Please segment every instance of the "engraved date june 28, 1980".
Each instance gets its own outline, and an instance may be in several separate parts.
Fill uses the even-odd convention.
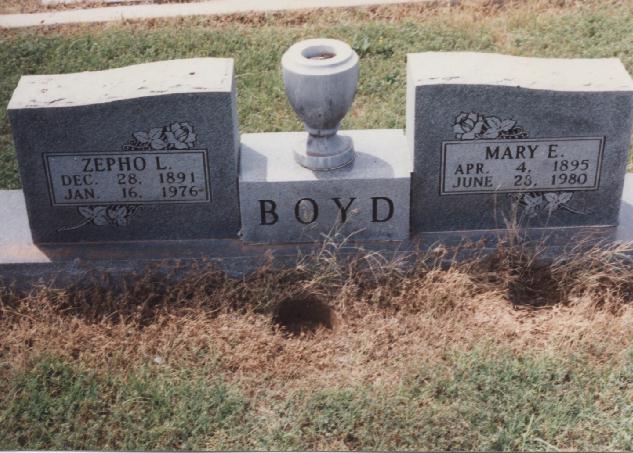
[[[497,140],[452,141],[443,143],[442,155],[441,194],[446,195],[463,193],[518,192],[592,190],[598,187],[599,172],[602,159],[603,138],[584,137],[576,138]]]

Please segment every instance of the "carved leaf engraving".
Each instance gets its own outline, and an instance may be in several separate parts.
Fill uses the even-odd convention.
[[[502,119],[496,116],[488,115],[476,112],[460,112],[455,118],[453,129],[456,139],[461,140],[504,139],[523,139],[528,138],[528,132],[513,119]],[[542,213],[550,215],[557,210],[563,210],[576,214],[587,214],[570,206],[574,192],[528,192],[507,194],[523,211],[529,217],[535,217]]]
[[[176,150],[192,149],[196,146],[197,135],[191,125],[187,122],[175,122],[169,125],[157,128],[153,128],[148,131],[138,131],[132,134],[132,138],[121,148],[125,151]],[[141,205],[131,204],[122,204],[105,206],[95,205],[77,207],[77,212],[83,219],[76,224],[65,226],[58,229],[59,232],[76,230],[91,224],[97,226],[103,226],[124,227],[129,225],[132,219],[141,209]]]

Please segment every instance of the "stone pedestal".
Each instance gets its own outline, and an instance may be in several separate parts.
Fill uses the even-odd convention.
[[[351,137],[355,145],[356,155],[354,166],[330,171],[314,172],[299,165],[293,158],[293,145],[305,134],[300,132],[247,134],[242,135],[240,182],[240,204],[242,223],[242,238],[249,243],[294,243],[321,240],[328,236],[340,239],[349,236],[355,240],[381,240],[394,241],[407,239],[409,234],[409,203],[411,160],[402,130],[340,131],[341,136]]]

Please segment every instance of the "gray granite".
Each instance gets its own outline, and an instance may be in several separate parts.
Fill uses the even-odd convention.
[[[633,125],[633,81],[618,59],[539,59],[475,53],[431,53],[409,54],[407,70],[407,135],[413,156],[411,223],[413,232],[436,232],[456,230],[494,230],[517,224],[526,228],[553,228],[584,226],[613,226],[617,224]]]
[[[7,284],[28,290],[34,285],[46,284],[52,287],[89,284],[94,276],[109,275],[111,284],[146,272],[158,270],[177,279],[191,270],[203,266],[218,266],[230,275],[237,276],[247,275],[266,262],[277,266],[293,266],[301,256],[313,254],[324,246],[320,243],[281,245],[248,245],[237,239],[172,240],[97,243],[34,244],[29,231],[24,195],[21,190],[0,191],[0,218],[5,219],[0,237],[0,285]],[[507,238],[507,231],[461,231],[437,233],[419,233],[404,241],[377,241],[351,242],[330,249],[341,257],[355,256],[362,250],[379,253],[388,259],[397,256],[400,261],[413,264],[416,251],[435,247],[440,243],[450,246],[469,241],[477,241],[483,248],[465,248],[464,252],[471,250],[478,254],[486,250],[494,251],[498,241]],[[627,174],[620,211],[620,226],[616,227],[569,227],[556,229],[546,228],[530,230],[528,240],[545,241],[548,246],[538,256],[546,260],[582,243],[593,237],[601,241],[606,237],[620,242],[633,240],[633,174]],[[467,253],[456,257],[468,257]]]
[[[253,243],[293,243],[320,240],[327,236],[346,237],[351,235],[355,240],[407,240],[409,233],[409,205],[411,160],[402,130],[363,130],[359,131],[343,131],[339,135],[353,139],[356,156],[353,166],[329,171],[313,171],[299,165],[293,158],[293,144],[307,134],[300,132],[247,134],[242,135],[240,181],[240,203],[243,240]]]
[[[310,169],[320,171],[336,169],[350,164],[354,159],[354,146],[349,137],[339,136],[337,132],[341,122],[351,106],[356,92],[359,74],[359,58],[355,51],[346,43],[338,40],[318,38],[300,41],[291,46],[282,57],[282,71],[286,95],[291,106],[303,123],[308,135],[295,144],[294,155],[299,164]]]
[[[33,239],[37,243],[108,242],[116,241],[236,238],[239,228],[238,188],[237,183],[239,141],[232,59],[202,58],[198,59],[166,61],[96,72],[22,77],[8,107]]]

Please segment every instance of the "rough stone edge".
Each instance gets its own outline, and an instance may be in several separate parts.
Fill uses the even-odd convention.
[[[521,88],[529,90],[583,92],[633,92],[633,80],[619,58],[552,58],[528,57],[486,52],[422,52],[407,54],[407,83],[415,86],[436,85],[502,86]],[[474,67],[495,69],[488,71],[473,71]],[[536,68],[536,73],[525,72],[524,68]]]
[[[207,58],[178,59],[151,62],[104,70],[48,75],[25,75],[21,77],[7,106],[7,110],[63,108],[70,108],[96,104],[104,104],[127,100],[176,94],[226,92],[235,91],[234,59],[230,58]],[[193,82],[178,84],[176,90],[173,86],[161,86],[154,81],[150,83],[142,79],[143,73],[149,71],[150,74],[162,74],[167,71],[182,70],[184,65],[188,65],[186,71],[207,67],[217,65],[224,73],[219,74],[215,84],[207,83],[205,77],[201,78],[208,84],[202,87],[195,79]],[[90,95],[83,98],[76,82],[80,79],[84,79],[91,89]],[[96,82],[108,79],[123,83],[116,83],[106,86]],[[46,94],[41,93],[45,86]],[[166,78],[164,84],[171,80]]]

